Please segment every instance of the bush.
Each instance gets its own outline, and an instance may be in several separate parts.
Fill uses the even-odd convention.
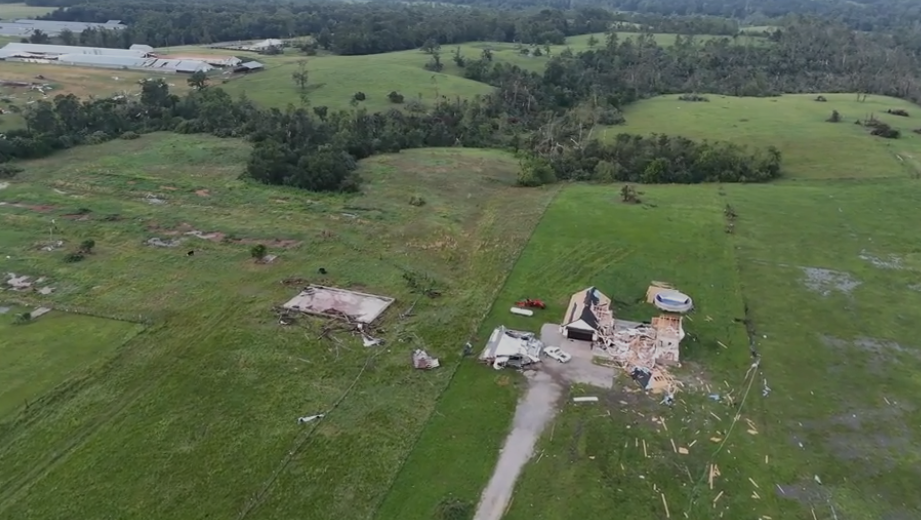
[[[250,250],[251,257],[257,260],[261,260],[266,256],[267,252],[267,247],[262,244],[258,244],[253,246]]]
[[[407,102],[405,106],[407,111],[414,113],[425,113],[426,109],[425,105],[419,100],[414,99]]]
[[[831,116],[825,121],[835,123],[842,121],[839,113],[837,110],[833,110]]]
[[[815,101],[820,102],[827,102],[827,100],[824,96],[820,95],[815,98]]]
[[[83,254],[87,254],[91,253],[95,246],[95,241],[92,239],[87,239],[80,243],[79,252]]]
[[[366,94],[360,91],[354,94],[353,97],[354,100],[360,102],[366,100]]]
[[[617,110],[612,108],[606,108],[604,109],[600,109],[596,114],[596,123],[603,125],[617,125],[625,123],[625,117]]]
[[[419,196],[414,195],[410,197],[409,202],[410,205],[418,207],[425,206],[426,202],[423,198]]]
[[[64,258],[64,263],[74,263],[82,261],[85,257],[83,253],[77,252],[73,252],[67,254]]]
[[[679,95],[678,100],[682,101],[691,102],[709,102],[709,99],[707,97],[696,94],[684,94],[680,96]]]
[[[0,179],[10,179],[14,177],[19,173],[23,171],[22,169],[15,166],[10,165],[6,164],[0,164]]]
[[[388,99],[393,103],[399,104],[404,102],[404,96],[401,94],[395,91],[391,91],[388,95]]]
[[[888,109],[887,112],[888,114],[904,117],[909,117],[909,113],[905,110],[901,109]]]
[[[127,131],[120,135],[120,139],[128,140],[132,140],[137,139],[141,137],[138,133],[131,131]]]
[[[13,323],[17,325],[21,325],[29,323],[32,321],[32,316],[30,312],[26,312],[17,315]]]

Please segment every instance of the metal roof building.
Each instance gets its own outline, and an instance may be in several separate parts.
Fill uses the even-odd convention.
[[[53,45],[22,43],[14,43],[9,43],[0,50],[0,59],[8,57],[18,56],[25,57],[50,57],[64,55],[77,55],[75,54],[108,56],[131,57],[141,58],[146,57],[149,51],[141,49],[118,49]]]
[[[117,30],[127,27],[118,20],[110,20],[104,23],[60,21],[25,19],[19,19],[14,21],[10,21],[0,22],[0,35],[6,36],[27,37],[37,30],[41,31],[49,36],[58,36],[63,30],[69,30],[74,33],[78,34],[87,29],[98,29]]]
[[[212,66],[202,61],[192,60],[163,59],[139,57],[80,54],[59,55],[56,61],[62,64],[77,66],[86,66],[108,68],[123,68],[145,70],[155,70],[165,72],[194,73],[199,71],[206,72],[213,70]]]

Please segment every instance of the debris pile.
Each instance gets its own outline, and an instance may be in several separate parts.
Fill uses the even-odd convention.
[[[544,349],[544,345],[533,333],[513,330],[500,326],[493,331],[484,350],[479,357],[480,361],[490,364],[497,370],[507,367],[521,369],[534,363],[540,362],[540,356]]]
[[[600,325],[594,338],[594,345],[604,352],[646,390],[671,395],[676,391],[680,384],[670,376],[665,366],[678,364],[680,357],[679,345],[686,335],[682,325],[683,319],[679,312],[663,312],[660,316],[654,317],[649,324],[631,324],[613,319],[606,314],[604,320],[599,319]],[[690,298],[672,288],[669,284],[654,281],[647,290],[646,301],[661,309],[666,308],[690,309],[692,305]]]
[[[426,370],[437,368],[441,365],[438,359],[430,356],[424,349],[417,349],[412,352],[412,363],[414,368]]]
[[[19,292],[25,292],[34,291],[44,295],[48,295],[55,291],[53,287],[48,286],[38,287],[46,282],[46,278],[42,277],[34,280],[29,275],[20,275],[10,272],[6,274],[6,279],[3,285],[8,289]]]

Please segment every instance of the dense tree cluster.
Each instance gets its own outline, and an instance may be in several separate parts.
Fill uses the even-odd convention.
[[[809,15],[842,22],[852,29],[863,31],[881,31],[914,25],[921,20],[921,4],[913,0],[855,0],[851,1],[833,0],[706,0],[586,0],[580,4],[624,12],[641,13],[665,16],[705,16],[743,20],[749,25],[784,24],[789,15]],[[524,9],[535,6],[565,9],[571,5],[570,0],[442,0],[446,3],[480,6],[498,6],[511,9]]]
[[[312,35],[323,49],[346,55],[371,54],[419,48],[428,40],[447,45],[471,41],[488,41],[562,44],[567,36],[606,31],[616,18],[614,13],[603,9],[581,8],[571,12],[554,9],[534,9],[518,11],[422,4],[414,5],[381,2],[353,3],[319,0],[303,3],[246,2],[239,0],[220,2],[180,2],[176,0],[85,0],[54,11],[44,18],[55,20],[97,22],[118,18],[129,25],[128,29],[116,31],[90,31],[83,35],[75,35],[77,41],[113,47],[126,47],[135,42],[159,47],[269,38],[285,38]]]
[[[172,94],[162,80],[144,82],[140,99],[123,98],[82,101],[71,95],[59,95],[52,101],[37,101],[25,113],[26,129],[11,131],[0,139],[0,162],[45,156],[55,151],[86,143],[97,143],[116,138],[135,138],[140,133],[163,130],[185,133],[207,132],[222,137],[247,137],[254,145],[247,167],[247,176],[264,183],[287,185],[315,191],[356,191],[361,183],[355,172],[356,161],[374,154],[421,147],[465,146],[509,148],[523,153],[533,167],[523,169],[522,184],[544,183],[560,179],[628,180],[642,182],[764,181],[779,175],[779,154],[763,157],[726,144],[696,144],[683,138],[620,136],[609,145],[586,139],[578,148],[551,143],[564,137],[541,127],[531,130],[539,119],[527,120],[505,114],[499,101],[491,98],[437,102],[428,112],[409,113],[396,109],[374,114],[363,110],[330,112],[324,107],[262,110],[245,98],[234,100],[220,88],[207,87],[192,91],[182,98]],[[578,127],[561,121],[556,125],[570,132]],[[543,172],[534,177],[535,167]]]

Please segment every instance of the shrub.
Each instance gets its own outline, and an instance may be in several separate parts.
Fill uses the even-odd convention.
[[[404,96],[401,94],[395,91],[391,91],[388,95],[388,99],[393,103],[397,103],[397,104],[405,102],[404,101]]]
[[[820,95],[815,98],[815,101],[820,102],[827,102],[827,100],[824,96]]]
[[[423,198],[419,196],[414,195],[410,197],[409,202],[410,205],[418,207],[425,206],[426,202]]]
[[[131,131],[127,131],[120,135],[120,139],[128,140],[132,140],[140,138],[140,136],[138,133]]]
[[[80,243],[79,253],[86,254],[91,253],[95,246],[95,241],[92,239],[87,239]]]
[[[251,257],[257,260],[261,260],[266,256],[267,252],[267,247],[262,244],[258,244],[253,246],[250,250]]]
[[[14,177],[19,173],[23,171],[22,169],[15,166],[10,165],[6,164],[0,164],[0,179],[10,179]]]
[[[909,117],[909,113],[906,110],[902,109],[888,109],[887,112],[888,114],[904,117]]]
[[[366,100],[366,94],[360,91],[354,94],[353,97],[354,100],[360,102]]]
[[[842,121],[839,113],[837,110],[833,110],[831,116],[825,121],[835,123]]]
[[[707,97],[691,93],[693,94],[684,94],[678,97],[678,100],[682,101],[691,102],[709,102],[709,99]]]
[[[74,263],[82,261],[85,257],[83,253],[77,252],[72,252],[67,254],[64,258],[64,263]]]
[[[14,321],[14,324],[19,325],[30,323],[32,319],[32,316],[30,312],[26,312],[17,315]]]
[[[617,110],[612,108],[606,108],[604,109],[600,109],[596,114],[596,123],[603,125],[617,125],[625,123],[625,117]]]

